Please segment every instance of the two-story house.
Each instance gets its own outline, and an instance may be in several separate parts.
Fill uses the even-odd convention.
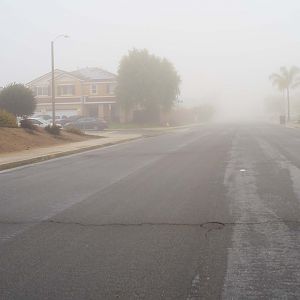
[[[114,91],[116,84],[116,75],[98,68],[83,68],[71,72],[67,72],[62,70],[55,70],[55,95],[56,115],[61,116],[66,116],[77,115],[98,117],[106,120],[110,120],[114,117],[116,109],[116,100]],[[52,111],[51,85],[52,81],[50,72],[28,83],[27,86],[32,89],[36,97],[37,103],[36,113],[41,114],[46,114],[51,115]]]

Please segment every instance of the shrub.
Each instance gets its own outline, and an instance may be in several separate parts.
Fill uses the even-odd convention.
[[[45,127],[45,130],[49,133],[53,135],[59,135],[60,133],[60,127],[59,127],[55,125],[53,126],[49,125]]]
[[[79,129],[75,127],[69,126],[68,125],[65,129],[65,131],[71,133],[79,135],[84,135],[84,133]]]
[[[19,126],[17,126],[16,117],[14,115],[4,110],[0,109],[0,127],[9,127],[14,128]]]
[[[21,116],[22,117],[31,115],[34,111],[36,106],[36,101],[34,97],[33,92],[22,84],[13,83],[7,86],[1,91],[0,96],[0,108],[1,108],[17,116]]]
[[[21,120],[20,123],[20,127],[27,129],[34,130],[38,129],[37,128],[31,121],[26,118],[25,118]]]

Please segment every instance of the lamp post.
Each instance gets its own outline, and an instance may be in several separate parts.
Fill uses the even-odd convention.
[[[62,34],[60,35],[59,35],[52,41],[51,42],[51,64],[52,82],[52,89],[51,87],[52,93],[51,92],[52,98],[52,126],[55,126],[55,120],[56,122],[55,113],[55,89],[54,72],[54,43],[57,39],[61,37],[67,38],[70,36]]]

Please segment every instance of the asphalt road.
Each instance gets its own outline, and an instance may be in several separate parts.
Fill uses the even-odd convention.
[[[283,128],[275,125],[251,124],[214,124],[184,129],[174,132],[32,165],[0,173],[0,299],[254,299],[300,299],[300,129]]]

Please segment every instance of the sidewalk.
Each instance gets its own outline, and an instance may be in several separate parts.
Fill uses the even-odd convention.
[[[287,128],[300,128],[300,124],[296,123],[295,123],[289,122],[291,123],[286,123],[285,126]]]
[[[0,170],[12,168],[28,164],[42,161],[77,153],[85,151],[99,148],[116,144],[140,138],[143,136],[140,134],[118,134],[111,132],[104,132],[97,134],[104,138],[95,139],[79,142],[70,143],[57,146],[46,147],[27,150],[24,151],[0,154]]]

